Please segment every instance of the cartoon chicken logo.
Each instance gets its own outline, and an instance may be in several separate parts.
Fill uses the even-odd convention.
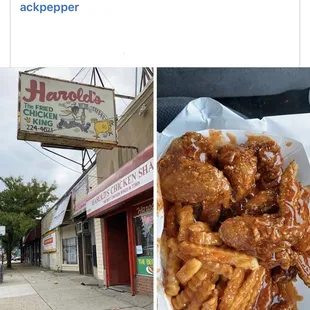
[[[105,138],[111,135],[113,135],[112,127],[114,123],[114,120],[109,120],[109,119],[97,121],[99,120],[95,118],[93,118],[92,117],[91,122],[94,123],[94,130],[96,135],[94,136],[97,138],[99,138],[99,134]]]

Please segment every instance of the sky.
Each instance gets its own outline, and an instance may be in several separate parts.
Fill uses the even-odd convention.
[[[45,181],[49,184],[56,182],[58,187],[55,193],[59,198],[64,194],[82,173],[81,167],[71,162],[42,149],[40,142],[28,142],[33,146],[54,159],[77,172],[67,169],[38,152],[24,141],[17,140],[17,121],[18,99],[18,72],[28,70],[34,68],[0,68],[0,177],[15,176],[13,177],[22,176],[26,183],[35,177],[40,181]],[[100,68],[106,77],[102,76],[104,86],[110,88],[114,88],[116,94],[119,94],[131,96],[135,96],[135,68]],[[36,74],[71,80],[78,72],[82,68],[45,68],[37,71]],[[90,83],[91,76],[91,72],[90,68],[85,68],[75,79],[76,82]],[[59,150],[56,151],[76,161],[81,162],[81,151]],[[131,100],[122,100],[116,97],[116,111],[119,116],[121,115]],[[5,188],[0,180],[0,191]],[[139,75],[138,73],[138,88],[139,86]]]

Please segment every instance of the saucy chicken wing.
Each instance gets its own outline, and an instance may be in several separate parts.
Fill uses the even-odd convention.
[[[261,215],[265,213],[269,213],[271,211],[275,210],[277,207],[277,196],[276,192],[272,189],[268,189],[270,190],[266,190],[258,192],[255,196],[246,201],[244,205],[245,213],[251,215]]]
[[[214,145],[210,141],[207,136],[205,137],[198,133],[192,132],[188,132],[179,138],[174,139],[166,154],[171,154],[179,156],[185,156],[186,158],[202,162],[209,162],[214,163],[217,157],[217,151]]]
[[[284,172],[281,179],[279,199],[278,198],[279,214],[266,214],[259,216],[243,215],[228,219],[222,224],[219,230],[221,239],[228,245],[239,250],[243,250],[249,254],[256,256],[263,261],[272,262],[274,268],[280,260],[284,265],[281,266],[285,269],[289,268],[290,253],[287,252],[305,233],[308,223],[308,218],[309,214],[307,196],[296,178],[297,174],[297,165],[295,161],[292,161]]]
[[[227,208],[229,205],[231,194],[231,190],[229,182],[220,170],[208,163],[204,163],[196,161],[190,160],[184,157],[168,156],[165,155],[159,162],[158,167],[161,185],[162,194],[164,198],[171,202],[192,203],[198,203],[203,202],[207,205],[222,205]]]
[[[218,155],[218,159],[219,167],[223,170],[224,174],[230,182],[233,190],[233,201],[239,201],[246,197],[251,191],[255,185],[255,182],[257,178],[257,159],[255,156],[253,151],[237,145],[230,145],[226,145],[220,149]]]
[[[249,137],[249,141],[246,145],[254,151],[258,159],[258,172],[260,175],[260,182],[263,188],[265,189],[278,186],[280,182],[282,172],[283,158],[281,154],[281,150],[279,145],[274,141],[269,138],[265,137],[261,139],[263,137]]]
[[[295,262],[298,273],[299,276],[308,287],[310,287],[310,253],[295,252]]]

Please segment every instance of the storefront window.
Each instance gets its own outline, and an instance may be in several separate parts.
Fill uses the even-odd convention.
[[[66,264],[77,264],[77,245],[76,238],[70,238],[68,239],[63,239],[63,263]]]
[[[135,228],[136,244],[137,268],[138,274],[143,275],[153,275],[153,213],[152,212],[137,216],[134,219]]]

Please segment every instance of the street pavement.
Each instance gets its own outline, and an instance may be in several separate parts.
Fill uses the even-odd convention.
[[[120,292],[108,289],[99,288],[91,284],[93,278],[79,275],[75,273],[59,273],[25,264],[14,264],[12,270],[4,269],[4,282],[0,284],[0,309],[3,310],[52,310],[89,310],[103,310],[107,309],[112,310],[145,310],[149,310],[153,309],[153,300],[151,296],[145,295],[140,295],[132,296],[127,292]],[[82,282],[90,285],[81,285]]]

